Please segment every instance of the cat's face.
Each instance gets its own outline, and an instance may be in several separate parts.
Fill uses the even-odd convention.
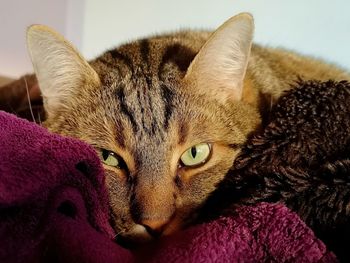
[[[45,124],[51,131],[79,138],[92,145],[100,156],[106,171],[106,181],[110,196],[111,222],[118,236],[135,241],[146,241],[156,236],[169,234],[183,227],[194,219],[196,212],[226,174],[239,150],[239,146],[245,142],[247,135],[259,124],[259,117],[256,111],[241,99],[242,85],[251,43],[252,27],[251,17],[246,14],[233,18],[215,32],[198,54],[207,33],[183,33],[146,39],[128,44],[107,52],[89,64],[62,38],[48,29],[40,26],[30,28],[28,35],[28,45],[44,99],[44,105],[49,117]]]

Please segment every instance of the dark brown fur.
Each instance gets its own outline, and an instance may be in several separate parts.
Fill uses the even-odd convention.
[[[227,175],[213,195],[209,199],[207,204],[202,213],[203,218],[209,215],[221,215],[229,206],[245,203],[252,204],[259,201],[282,202],[298,213],[303,219],[339,258],[343,262],[349,262],[350,224],[350,127],[350,82],[315,82],[300,82],[297,87],[281,98],[273,109],[270,122],[262,133],[253,137],[243,149],[241,155],[236,159],[234,167]],[[227,209],[225,213],[231,213],[231,209]]]
[[[32,121],[38,122],[38,123],[45,119],[44,110],[42,106],[42,100],[40,94],[40,92],[35,75],[26,75],[15,81],[7,81],[4,85],[0,86],[0,110],[6,111],[17,115],[22,118],[25,118]]]

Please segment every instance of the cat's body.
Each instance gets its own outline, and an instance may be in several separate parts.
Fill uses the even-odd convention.
[[[130,43],[105,53],[88,64],[65,40],[49,29],[37,26],[29,30],[28,44],[42,93],[47,114],[46,127],[56,133],[80,138],[96,148],[105,164],[107,184],[110,192],[112,224],[118,236],[140,241],[163,234],[170,234],[193,220],[197,210],[224,177],[249,134],[261,125],[261,114],[269,110],[272,103],[299,78],[308,79],[350,79],[348,74],[331,65],[287,51],[266,48],[256,45],[251,46],[253,27],[250,15],[242,14],[229,20],[214,33],[191,31],[153,37]]]

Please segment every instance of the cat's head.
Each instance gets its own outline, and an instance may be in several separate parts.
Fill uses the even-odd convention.
[[[43,96],[47,119],[45,124],[51,131],[78,138],[92,145],[100,156],[106,171],[106,181],[110,196],[111,222],[118,237],[141,241],[163,234],[169,234],[181,228],[193,220],[197,210],[224,177],[247,136],[259,123],[259,116],[256,110],[242,99],[242,89],[252,42],[253,22],[250,14],[242,14],[230,19],[212,34],[201,32],[185,32],[154,37],[133,42],[109,51],[89,63],[62,37],[47,27],[35,25],[29,28],[27,38],[28,47]]]

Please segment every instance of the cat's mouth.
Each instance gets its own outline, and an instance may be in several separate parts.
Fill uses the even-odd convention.
[[[138,225],[136,224],[131,230],[126,233],[120,234],[115,237],[115,241],[120,245],[128,249],[133,249],[137,248],[143,244],[146,243],[153,241],[155,238],[147,232],[147,230],[142,225]]]

